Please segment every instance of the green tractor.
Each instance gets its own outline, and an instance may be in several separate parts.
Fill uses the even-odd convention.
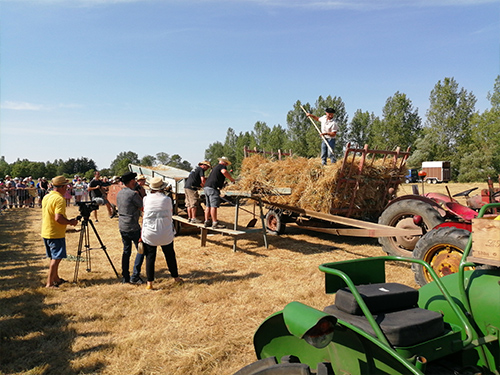
[[[326,293],[335,293],[335,304],[321,311],[298,302],[290,302],[283,310],[273,314],[262,323],[254,335],[254,345],[258,360],[238,371],[235,375],[315,374],[320,375],[337,374],[500,374],[500,268],[482,269],[473,269],[474,264],[467,260],[472,247],[471,237],[462,257],[458,272],[439,278],[431,267],[422,260],[392,256],[375,257],[322,264],[319,268],[325,275]],[[399,262],[416,263],[425,268],[434,280],[418,290],[399,283],[386,283],[385,266],[386,262]],[[496,203],[486,205],[479,213],[480,218],[486,209],[500,206]]]

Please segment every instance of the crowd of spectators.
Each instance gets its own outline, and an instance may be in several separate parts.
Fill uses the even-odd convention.
[[[6,175],[4,179],[0,179],[0,210],[4,210],[16,208],[28,208],[41,207],[43,197],[49,193],[53,188],[52,183],[44,177],[39,178],[36,182],[31,176],[23,178],[17,177],[12,178],[10,175]],[[88,189],[89,184],[86,178],[75,175],[68,187],[65,197],[67,205],[76,204],[81,201],[87,201],[90,199]]]

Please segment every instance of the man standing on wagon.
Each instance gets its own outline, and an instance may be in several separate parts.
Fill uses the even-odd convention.
[[[338,125],[335,119],[334,120],[335,110],[332,108],[326,108],[324,116],[318,117],[312,114],[308,113],[307,116],[312,118],[321,123],[321,130],[320,134],[323,140],[321,147],[321,156],[322,164],[325,165],[327,164],[327,158],[329,154],[331,163],[335,163],[336,159],[334,155],[330,150],[331,148],[332,152],[335,148],[335,139],[338,129]]]
[[[220,189],[224,187],[225,178],[228,178],[232,183],[236,182],[227,169],[227,166],[232,163],[225,157],[218,158],[219,162],[212,170],[205,184],[204,189],[206,200],[205,221],[204,226],[207,227],[212,226],[212,228],[217,229],[225,228],[225,225],[219,223],[217,217],[217,210],[220,205]]]
[[[189,222],[198,224],[202,222],[196,218],[196,214],[199,203],[199,197],[198,190],[204,187],[206,180],[205,173],[211,166],[210,161],[203,161],[197,164],[199,165],[191,171],[186,181],[184,186],[186,199],[186,204],[188,215],[188,220]]]

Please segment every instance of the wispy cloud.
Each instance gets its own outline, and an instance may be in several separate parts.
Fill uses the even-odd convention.
[[[28,111],[48,111],[60,108],[67,109],[82,108],[83,106],[79,104],[67,103],[60,103],[52,107],[49,107],[44,105],[25,102],[5,101],[0,107],[5,110]]]
[[[47,108],[42,105],[24,102],[20,102],[6,101],[1,106],[2,109],[12,110],[27,111],[38,111],[47,110]]]

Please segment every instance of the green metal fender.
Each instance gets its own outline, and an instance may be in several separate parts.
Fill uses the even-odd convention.
[[[355,327],[341,321],[336,321],[335,317],[298,302],[292,302],[286,306],[284,310],[276,313],[267,318],[260,326],[254,336],[254,346],[258,359],[275,356],[278,360],[284,356],[293,355],[299,358],[302,363],[306,363],[314,370],[320,362],[330,362],[335,373],[364,374],[423,374],[416,367],[407,361],[394,350],[378,340]],[[319,324],[323,324],[325,320],[335,325],[329,343],[324,347],[316,347],[308,343],[306,336]]]

